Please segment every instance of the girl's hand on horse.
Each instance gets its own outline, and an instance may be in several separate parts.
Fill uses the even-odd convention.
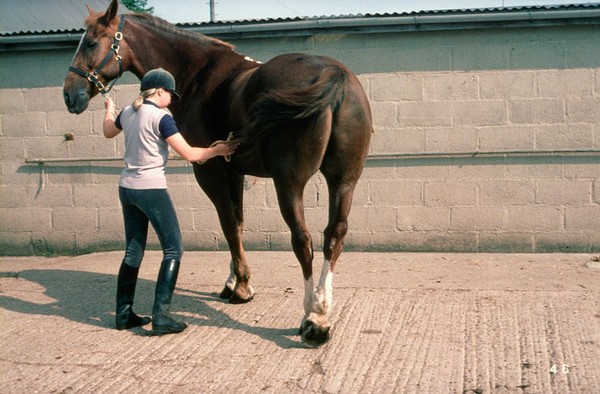
[[[209,158],[220,156],[224,157],[226,161],[230,161],[230,155],[232,155],[240,144],[239,142],[233,141],[220,141],[215,143],[208,148],[204,148],[205,152],[210,152],[206,159],[197,160],[196,163],[201,165],[205,163]]]
[[[189,145],[180,133],[176,133],[166,139],[166,140],[170,147],[185,160],[201,164],[212,158],[219,156],[226,156],[232,154],[240,143],[236,142],[220,142],[208,148],[197,147],[193,147]]]
[[[239,146],[239,143],[234,141],[226,141],[217,144],[211,149],[215,149],[215,152],[217,156],[228,156],[233,154]]]

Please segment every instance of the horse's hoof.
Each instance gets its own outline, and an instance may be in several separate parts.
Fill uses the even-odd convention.
[[[230,304],[243,304],[252,301],[254,294],[246,298],[243,298],[239,296],[235,293],[232,293],[231,297],[229,299]]]
[[[221,299],[230,299],[233,295],[234,294],[232,290],[228,287],[226,285],[218,297]]]
[[[328,342],[329,340],[330,327],[324,327],[318,326],[312,322],[305,320],[301,325],[299,335],[301,335],[302,342],[309,348],[317,348]]]

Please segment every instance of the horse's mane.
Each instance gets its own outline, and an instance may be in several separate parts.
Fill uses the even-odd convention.
[[[230,49],[234,49],[234,46],[223,41],[194,32],[191,32],[178,28],[165,20],[148,14],[135,14],[127,15],[127,18],[132,18],[141,24],[159,29],[167,32],[173,35],[181,37],[185,37],[193,41],[196,41],[204,45],[221,45]]]
[[[185,37],[190,40],[205,46],[212,45],[223,46],[229,49],[233,50],[235,47],[231,44],[225,42],[199,33],[187,31],[179,28],[165,20],[158,17],[147,14],[139,13],[126,14],[126,19],[133,19],[140,24],[168,32],[170,34],[180,37]],[[86,28],[93,24],[97,23],[102,14],[89,15],[85,20]]]

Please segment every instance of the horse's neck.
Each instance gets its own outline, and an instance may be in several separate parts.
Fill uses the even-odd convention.
[[[131,71],[141,79],[149,70],[161,67],[167,69],[178,79],[177,70],[182,69],[176,64],[198,64],[200,54],[183,51],[179,45],[175,42],[168,42],[157,40],[152,37],[152,40],[144,41],[137,41],[131,47],[134,54],[135,61],[133,62]]]
[[[178,89],[185,90],[189,83],[199,83],[195,79],[208,64],[212,64],[211,58],[215,57],[219,51],[231,51],[227,46],[220,47],[211,45],[209,41],[203,42],[200,38],[196,41],[185,34],[178,35],[173,32],[140,25],[136,30],[135,38],[130,44],[135,60],[132,65],[131,71],[141,79],[146,72],[155,68],[162,67],[171,71],[177,81]]]

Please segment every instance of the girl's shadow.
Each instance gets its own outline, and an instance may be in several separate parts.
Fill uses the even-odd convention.
[[[0,272],[0,278],[12,278],[36,283],[44,288],[44,301],[30,301],[6,295],[6,291],[0,295],[0,307],[20,313],[51,316],[59,316],[77,322],[104,328],[115,329],[114,314],[116,291],[116,275],[81,271],[44,269],[46,270],[27,270],[16,272]],[[272,342],[283,348],[292,348],[303,347],[300,342],[288,338],[297,334],[297,328],[278,329],[249,325],[235,320],[225,313],[208,305],[216,303],[223,304],[228,302],[220,299],[217,294],[177,288],[171,312],[192,312],[196,317],[183,317],[179,319],[193,325],[228,328],[246,332]],[[142,311],[151,311],[154,296],[155,282],[140,278],[137,283],[134,310],[143,315]],[[151,335],[151,331],[144,328],[137,328],[131,330],[139,335]],[[244,304],[236,306],[243,308]]]

